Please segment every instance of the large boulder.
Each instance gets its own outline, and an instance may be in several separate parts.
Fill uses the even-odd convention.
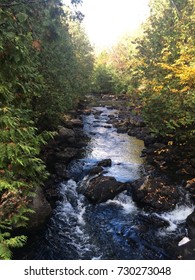
[[[144,206],[147,208],[151,208],[155,210],[161,211],[165,211],[174,209],[176,204],[179,202],[179,193],[177,187],[169,184],[164,179],[160,177],[154,178],[148,176],[137,180],[132,183],[132,196],[133,200],[142,206]]]
[[[92,178],[89,182],[88,186],[84,193],[84,194],[88,199],[90,201],[93,203],[98,203],[105,202],[110,199],[112,199],[118,194],[125,190],[127,188],[127,184],[122,183],[117,181],[116,180],[114,177],[106,176],[97,176],[99,177]]]
[[[32,200],[31,207],[31,209],[35,212],[29,215],[28,228],[29,229],[37,229],[43,226],[46,222],[49,216],[51,215],[52,209],[49,203],[46,199],[43,192],[42,188],[38,187],[36,188],[35,194]]]

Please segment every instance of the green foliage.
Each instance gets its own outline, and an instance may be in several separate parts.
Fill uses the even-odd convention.
[[[5,232],[2,234],[0,234],[0,259],[7,260],[11,259],[12,255],[11,248],[19,248],[23,246],[26,242],[27,239],[26,236],[22,235],[13,237],[11,237],[9,232]]]
[[[113,49],[100,55],[97,59],[96,76],[97,84],[102,85],[98,88],[108,88],[116,93],[127,93],[132,101],[137,97],[142,100],[142,114],[152,134],[167,137],[180,142],[193,141],[195,138],[195,42],[195,2],[192,0],[150,0],[150,16],[144,25],[143,29],[137,37],[128,36],[121,39]]]
[[[94,74],[94,78],[93,91],[103,93],[112,93],[113,91],[113,76],[110,69],[105,65],[97,65],[95,68]]]
[[[195,6],[194,1],[188,0],[178,0],[173,1],[165,0],[161,1],[157,0],[150,1],[151,12],[150,16],[145,24],[142,32],[137,38],[127,37],[122,39],[107,56],[106,63],[112,70],[113,91],[119,93],[123,92],[128,93],[132,101],[137,96],[141,97],[143,109],[143,116],[153,134],[171,138],[179,142],[192,141],[195,137],[194,131],[195,121],[195,94],[194,90],[195,80],[195,62],[194,58],[195,40],[195,32],[194,28],[195,18]]]
[[[190,141],[195,138],[195,133],[194,129],[195,125],[195,90],[194,86],[195,82],[195,62],[194,58],[195,36],[194,23],[195,25],[195,6],[194,1],[188,0],[169,1],[167,0],[161,1],[153,0],[151,3],[151,15],[145,27],[143,38],[138,40],[138,52],[137,59],[141,59],[142,63],[139,68],[142,73],[139,81],[142,86],[141,92],[144,105],[144,117],[150,128],[153,133],[159,135],[173,138],[177,141]]]
[[[0,113],[0,218],[0,259],[11,259],[11,248],[23,246],[27,238],[23,236],[13,236],[13,229],[26,226],[28,222],[28,214],[32,212],[29,206],[32,199],[34,190],[39,186],[43,184],[48,175],[45,165],[39,156],[41,148],[53,135],[49,130],[54,130],[59,123],[61,116],[68,110],[73,107],[88,89],[93,65],[93,57],[92,50],[79,22],[75,23],[75,28],[71,27],[73,17],[70,11],[63,11],[61,0],[35,1],[28,1],[18,0],[8,3],[4,0],[0,4]],[[75,7],[81,1],[72,1]]]
[[[94,84],[96,85],[96,91],[102,91],[100,90],[111,92],[116,94],[127,93],[132,95],[135,90],[138,86],[137,78],[139,74],[137,66],[139,63],[139,61],[135,59],[136,50],[136,46],[134,42],[135,38],[135,35],[127,35],[122,37],[120,41],[108,51],[104,51],[97,56],[96,61]],[[140,31],[135,33],[142,33]]]

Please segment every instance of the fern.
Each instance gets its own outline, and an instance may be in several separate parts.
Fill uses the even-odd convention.
[[[7,260],[11,259],[12,255],[11,248],[19,248],[23,246],[26,242],[27,241],[27,237],[23,235],[12,237],[10,239],[10,234],[8,233],[1,234],[1,231],[0,234],[0,259],[3,260]]]

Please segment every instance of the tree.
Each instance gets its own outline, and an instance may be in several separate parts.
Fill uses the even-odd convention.
[[[137,40],[138,46],[138,52],[137,59],[141,59],[142,63],[139,68],[142,73],[139,81],[142,86],[141,92],[144,105],[144,116],[146,121],[150,128],[152,133],[166,137],[172,138],[178,141],[186,141],[195,137],[194,124],[195,126],[195,115],[194,106],[195,102],[194,87],[194,46],[195,42],[194,23],[194,1],[188,0],[179,0],[171,1],[167,0],[161,1],[153,0],[151,3],[151,14],[145,27],[143,38]]]
[[[107,51],[103,51],[96,57],[94,69],[93,86],[92,90],[95,92],[106,93],[112,93],[114,90],[114,82],[112,68],[109,62],[110,60],[110,53]]]
[[[10,1],[2,0],[0,6],[0,106],[0,218],[0,259],[11,259],[11,248],[22,246],[26,240],[25,235],[15,236],[13,230],[27,225],[28,213],[32,211],[29,205],[35,190],[43,184],[48,175],[45,165],[39,155],[41,149],[53,135],[49,130],[55,130],[64,112],[73,106],[76,99],[87,89],[86,85],[90,75],[89,70],[92,65],[91,48],[86,49],[84,56],[88,56],[88,65],[82,57],[82,51],[74,45],[76,39],[68,28],[69,15],[64,11],[60,0],[35,1],[20,0]],[[83,39],[85,34],[78,30],[81,34],[79,43],[87,44],[87,39]],[[80,62],[82,69],[82,76],[78,77]],[[81,1],[71,1],[76,5]]]

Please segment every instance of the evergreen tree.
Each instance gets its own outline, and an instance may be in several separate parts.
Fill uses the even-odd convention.
[[[53,134],[47,131],[56,128],[63,113],[74,105],[75,100],[87,90],[86,84],[89,80],[93,61],[92,51],[89,47],[83,55],[88,57],[89,63],[85,65],[82,52],[75,48],[75,36],[69,31],[68,23],[70,15],[65,13],[60,0],[34,1],[21,0],[9,1],[2,0],[0,4],[0,118],[0,237],[0,259],[11,259],[11,248],[23,246],[26,240],[25,235],[13,236],[13,230],[27,225],[28,213],[33,211],[28,207],[36,189],[43,184],[48,174],[46,168],[39,155],[42,147]],[[81,34],[80,43],[88,41],[84,37],[84,33],[78,30]],[[82,76],[78,76],[80,62],[83,71]],[[81,1],[72,1],[75,6]],[[81,86],[80,92],[77,83]]]

